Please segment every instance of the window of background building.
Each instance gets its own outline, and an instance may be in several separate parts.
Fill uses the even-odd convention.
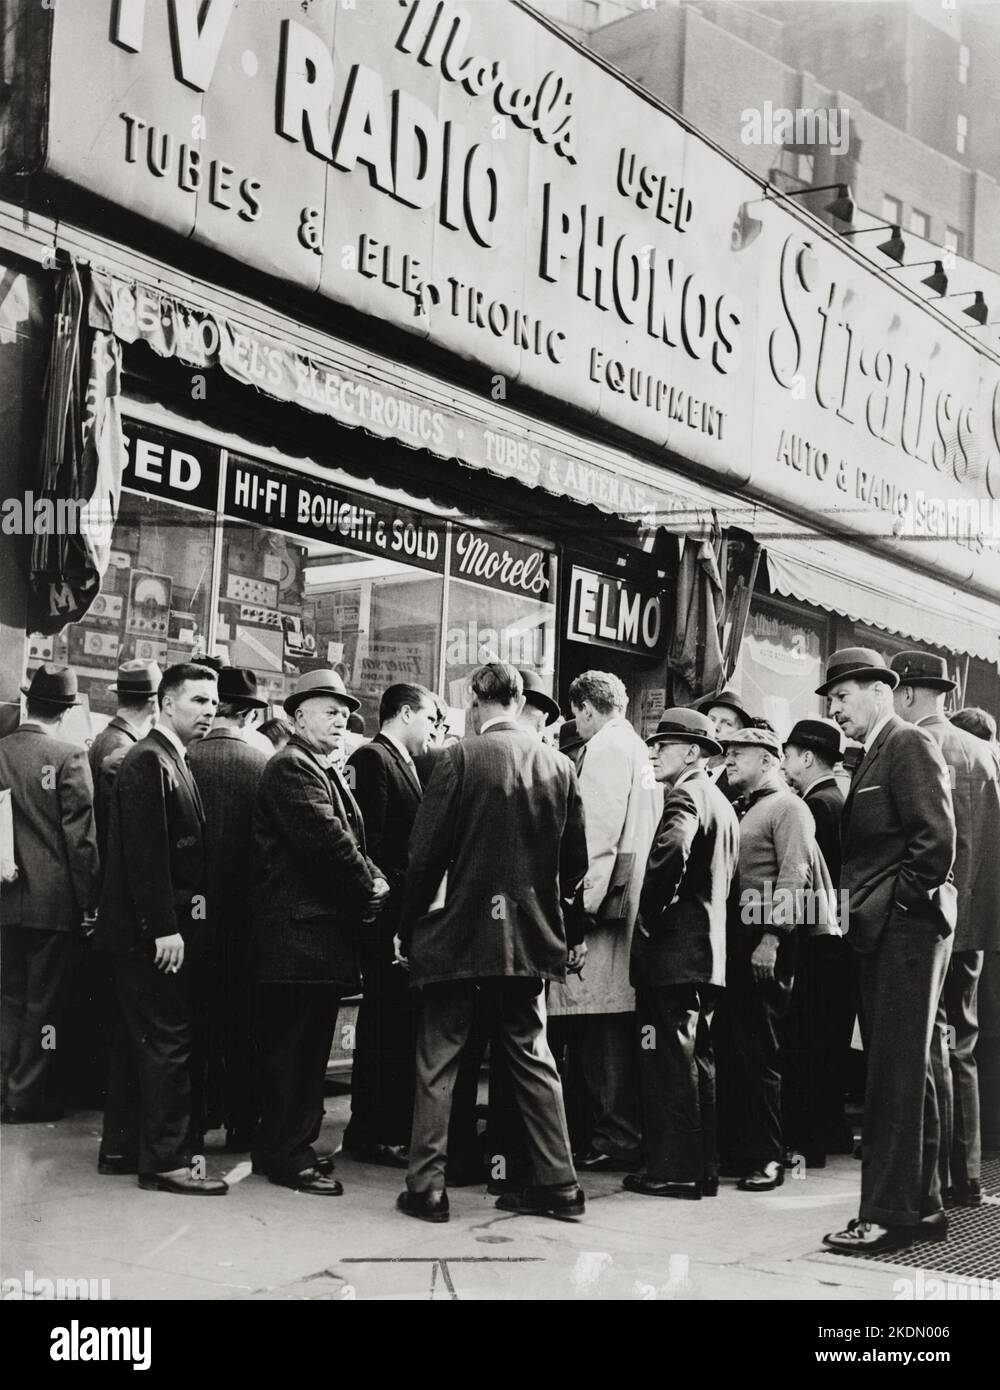
[[[902,219],[902,201],[888,194],[884,194],[882,200],[882,216],[885,221],[895,225],[900,224]]]
[[[52,637],[29,637],[29,669],[46,660],[70,666],[78,677],[81,705],[65,719],[62,737],[87,745],[115,712],[116,700],[110,692],[119,663],[133,658],[157,662],[162,668],[206,653],[212,571],[213,515],[124,491],[112,541],[111,560],[99,595],[84,619]]]
[[[930,236],[930,219],[929,215],[915,208],[910,212],[910,230],[913,234],[927,240]]]
[[[961,230],[947,227],[945,231],[944,240],[943,244],[945,249],[953,252],[958,256],[963,255],[963,234]]]
[[[956,129],[956,149],[958,153],[965,153],[968,133],[968,121],[966,115],[960,114],[957,116]]]
[[[965,45],[959,45],[959,56],[958,79],[960,84],[967,85],[971,57],[969,48]]]
[[[752,604],[735,680],[736,686],[751,711],[769,720],[781,737],[785,737],[798,719],[823,715],[824,703],[814,690],[822,683],[827,641],[827,621],[821,616],[813,617],[766,599]]]

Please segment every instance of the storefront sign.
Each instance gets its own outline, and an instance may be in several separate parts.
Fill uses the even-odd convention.
[[[357,552],[378,555],[426,570],[444,573],[444,523],[388,502],[336,488],[320,480],[294,473],[273,470],[232,455],[228,465],[225,508],[226,515],[295,535],[335,543]]]
[[[170,501],[215,510],[217,502],[220,451],[210,445],[131,419],[123,421],[127,452],[123,484],[129,490]]]
[[[652,656],[659,654],[665,634],[664,609],[661,595],[644,590],[625,579],[600,574],[575,565],[571,571],[568,624],[566,636],[570,640]]]
[[[951,331],[821,231],[809,229],[753,178],[515,4],[417,0],[349,5],[332,0],[271,0],[266,4],[76,0],[40,10],[52,22],[46,171],[238,261],[432,342],[484,367],[483,394],[505,401],[513,381],[683,459],[712,479],[1000,596],[1000,555],[976,518],[975,504],[1000,501],[1000,370],[967,336]],[[132,334],[190,362],[199,353],[247,383],[322,413],[553,490],[553,477],[580,501],[567,461],[460,421],[422,399],[357,381],[203,315],[159,324],[139,308]],[[644,498],[625,491],[620,505],[649,519]],[[606,472],[586,487],[613,489]]]
[[[551,583],[551,556],[548,551],[477,530],[454,527],[452,533],[451,576],[522,597],[535,598],[545,602],[553,602]]]

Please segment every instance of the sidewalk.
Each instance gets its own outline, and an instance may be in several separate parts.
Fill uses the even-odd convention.
[[[337,1300],[344,1299],[893,1299],[895,1281],[914,1272],[822,1253],[821,1236],[856,1214],[860,1164],[842,1157],[770,1194],[741,1194],[726,1180],[717,1199],[693,1203],[661,1201],[624,1193],[616,1176],[587,1177],[588,1215],[576,1224],[502,1214],[481,1188],[456,1189],[451,1193],[452,1221],[443,1227],[408,1219],[393,1209],[404,1174],[337,1159],[345,1195],[328,1200],[294,1193],[251,1175],[249,1161],[207,1148],[209,1173],[228,1177],[234,1188],[224,1199],[190,1200],[138,1190],[134,1178],[102,1178],[96,1171],[101,1116],[83,1112],[51,1126],[5,1127],[2,1132],[3,1278],[107,1278],[112,1298]],[[336,1148],[347,1117],[347,1097],[328,1098],[323,1145]]]

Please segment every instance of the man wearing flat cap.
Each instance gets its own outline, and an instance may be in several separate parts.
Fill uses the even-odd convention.
[[[790,1004],[799,949],[800,928],[807,919],[828,926],[833,909],[831,879],[817,847],[812,815],[781,778],[782,745],[773,729],[762,721],[725,738],[729,784],[740,793],[739,893],[730,901],[730,940],[726,1002],[732,1046],[729,1094],[738,1107],[734,1151],[728,1158],[744,1172],[739,1190],[757,1193],[771,1190],[783,1183],[780,1030]]]
[[[708,717],[690,709],[666,709],[653,736],[647,739],[654,776],[666,791],[662,816],[647,860],[631,954],[631,979],[636,990],[645,1173],[625,1175],[624,1188],[644,1195],[695,1200],[716,1195],[718,1187],[714,1061],[710,1031],[716,1002],[726,980],[726,913],[728,896],[738,860],[739,830],[735,811],[707,774],[708,758],[722,752]]]
[[[937,1161],[940,1129],[930,1056],[937,1011],[952,946],[957,896],[950,880],[957,845],[949,773],[938,744],[928,731],[906,723],[893,712],[893,692],[901,679],[873,649],[849,648],[833,653],[819,694],[827,696],[830,714],[847,737],[863,743],[863,756],[854,774],[844,811],[841,888],[849,893],[848,942],[858,954],[863,1039],[867,1055],[867,1079],[862,1137],[863,1159],[859,1216],[844,1229],[824,1236],[825,1244],[842,1251],[881,1252],[922,1240],[943,1238],[946,1230]]]
[[[208,1070],[201,1083],[207,1088],[205,1121],[225,1124],[228,1152],[248,1151],[258,1123],[257,1066],[252,1043],[253,986],[250,964],[250,864],[253,854],[252,817],[254,801],[268,756],[247,742],[242,734],[253,711],[267,707],[259,695],[253,670],[223,666],[218,676],[219,706],[210,732],[190,748],[190,765],[204,805],[208,916],[212,929],[212,953],[201,978],[205,1004],[201,1012],[206,1032],[202,1040]]]
[[[981,1201],[981,1150],[979,1084],[975,1056],[978,1033],[978,986],[986,951],[1000,951],[1000,798],[996,762],[987,744],[951,722],[944,713],[945,695],[956,688],[942,657],[912,650],[894,656],[890,665],[900,678],[893,699],[897,716],[932,735],[949,768],[956,829],[955,883],[958,895],[954,943],[938,1014],[938,1028],[932,1052],[942,1128],[939,1164],[946,1205],[978,1205]]]
[[[838,927],[837,931],[806,930],[802,935],[791,1005],[783,1027],[782,1048],[785,1061],[782,1079],[783,1119],[785,1145],[803,1155],[809,1168],[825,1166],[827,1153],[853,1153],[855,1145],[845,1112],[847,1071],[856,1010],[856,981],[852,972],[852,956]],[[845,799],[833,772],[842,755],[843,738],[839,727],[831,720],[808,718],[797,721],[784,743],[784,775],[813,816],[817,842],[835,888],[839,882],[841,866],[841,818]]]
[[[261,1069],[261,1124],[254,1153],[254,1167],[278,1185],[319,1196],[339,1196],[342,1185],[332,1177],[332,1158],[315,1150],[324,1114],[324,1081],[341,997],[359,988],[361,944],[390,885],[367,854],[362,813],[337,768],[349,715],[361,702],[347,692],[337,671],[320,669],[301,675],[284,704],[296,730],[285,747],[269,760],[261,778],[254,808],[253,909],[253,961],[259,986],[258,1041]]]
[[[33,1123],[60,1119],[61,1108],[50,1090],[52,1062],[55,1054],[47,1028],[59,1024],[67,987],[79,952],[83,922],[93,917],[99,889],[99,860],[93,813],[93,785],[85,751],[58,737],[65,714],[78,704],[76,675],[67,668],[46,664],[36,670],[25,693],[27,719],[0,741],[0,786],[12,791],[15,881],[3,884],[0,914],[2,926],[2,1078],[4,1123]]]

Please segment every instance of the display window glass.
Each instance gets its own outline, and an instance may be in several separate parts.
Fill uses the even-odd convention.
[[[825,715],[825,702],[814,692],[823,681],[827,623],[821,618],[812,618],[777,605],[753,603],[750,612],[734,683],[751,711],[768,720],[783,738],[798,719]]]
[[[157,662],[162,669],[206,654],[212,588],[213,515],[123,490],[112,542],[110,563],[97,598],[83,619],[53,636],[31,635],[28,644],[29,670],[46,660],[71,667],[78,677],[80,706],[65,717],[60,736],[86,746],[114,714],[117,699],[110,692],[120,663],[133,658]]]

